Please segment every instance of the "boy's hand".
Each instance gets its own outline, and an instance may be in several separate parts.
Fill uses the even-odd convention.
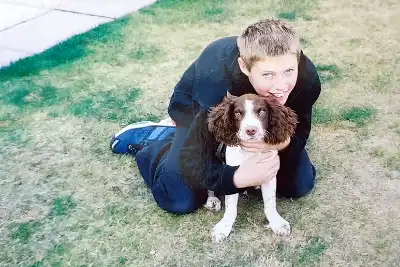
[[[236,171],[234,175],[233,181],[236,187],[239,188],[250,187],[260,185],[268,182],[272,180],[276,176],[280,166],[280,159],[277,153],[268,152],[266,153],[257,154],[245,160]]]
[[[264,142],[265,141],[249,142],[241,142],[240,144],[244,150],[251,152],[264,152],[272,150],[277,150],[279,151],[284,149],[285,148],[290,144],[291,138],[288,138],[285,142],[275,145],[270,145]]]

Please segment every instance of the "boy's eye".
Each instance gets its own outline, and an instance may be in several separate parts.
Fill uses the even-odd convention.
[[[267,78],[269,78],[273,77],[273,74],[271,73],[264,73],[263,76]]]
[[[295,70],[291,69],[289,69],[285,71],[285,74],[290,74]]]

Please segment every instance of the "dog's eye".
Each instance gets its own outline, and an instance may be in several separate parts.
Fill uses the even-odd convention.
[[[240,111],[235,111],[235,117],[240,117],[242,115]]]
[[[267,114],[266,110],[264,109],[260,109],[259,114],[259,115],[264,116]]]

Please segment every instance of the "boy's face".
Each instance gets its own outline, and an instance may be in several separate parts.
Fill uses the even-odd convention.
[[[281,104],[285,104],[289,95],[293,89],[296,83],[298,74],[298,64],[296,55],[291,54],[281,56],[269,57],[262,61],[258,61],[252,66],[251,71],[247,69],[242,59],[239,57],[239,65],[243,73],[247,75],[251,84],[259,95],[273,97]]]

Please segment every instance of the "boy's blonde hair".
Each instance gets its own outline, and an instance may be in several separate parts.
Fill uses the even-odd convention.
[[[298,36],[294,29],[286,22],[281,20],[265,19],[250,25],[241,33],[237,40],[237,44],[240,52],[240,55],[249,71],[255,62],[273,56],[279,56],[291,53],[296,54],[298,62],[300,58],[300,41]]]

